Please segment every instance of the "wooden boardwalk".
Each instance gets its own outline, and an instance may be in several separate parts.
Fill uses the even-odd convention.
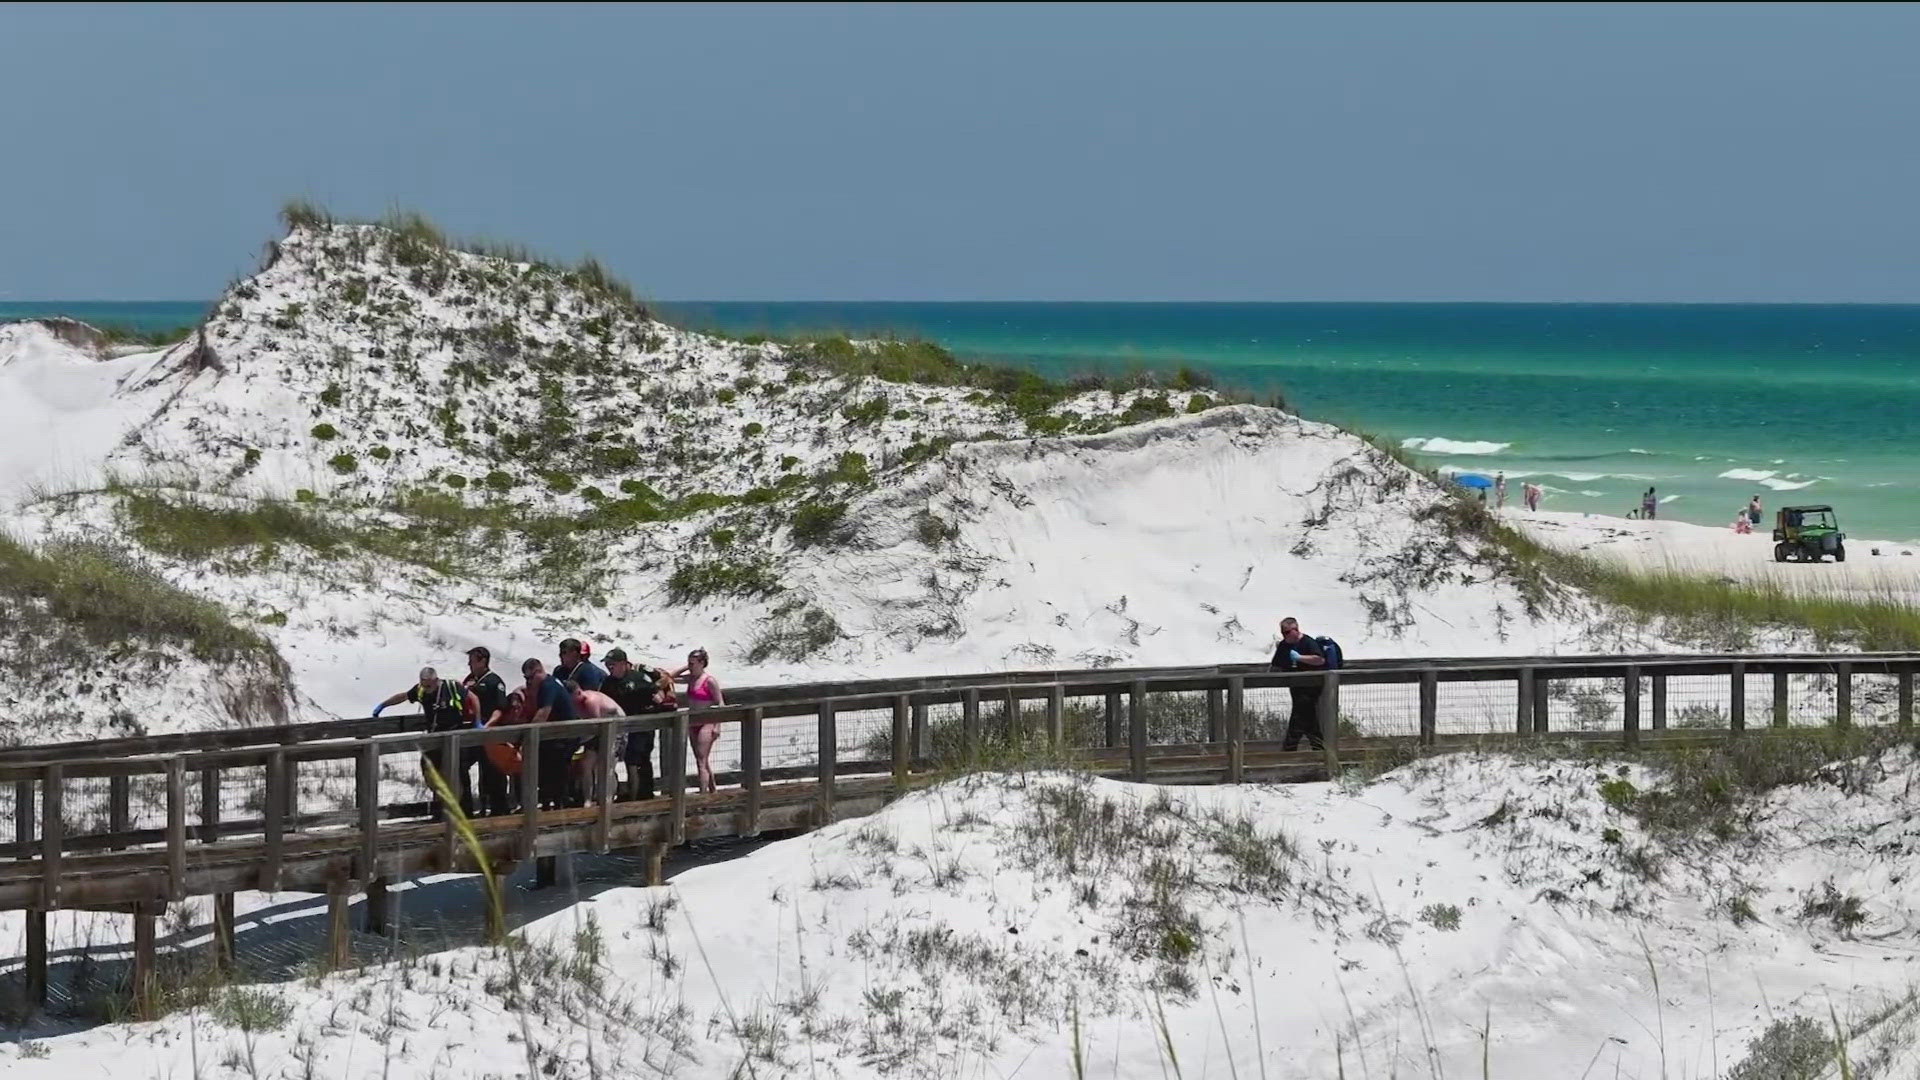
[[[475,818],[479,850],[497,872],[533,859],[543,881],[564,881],[572,853],[646,851],[654,882],[666,851],[691,839],[807,829],[872,812],[940,770],[1008,737],[1048,745],[1096,773],[1143,782],[1196,784],[1318,778],[1367,759],[1550,735],[1627,746],[1715,741],[1742,735],[1752,701],[1771,702],[1758,727],[1787,726],[1794,692],[1821,694],[1814,712],[1836,726],[1856,723],[1856,685],[1875,679],[1871,722],[1911,726],[1918,653],[1778,656],[1609,656],[1375,661],[1330,672],[1283,674],[1243,667],[1027,672],[755,688],[738,692],[736,704],[700,715],[732,726],[740,761],[712,795],[692,792],[686,781],[689,713],[449,733],[421,732],[418,718],[365,719],[0,749],[0,790],[12,783],[12,840],[0,853],[0,909],[27,909],[26,991],[30,1002],[46,1000],[47,912],[60,909],[116,910],[135,915],[134,986],[154,972],[154,922],[167,904],[192,896],[214,896],[214,946],[232,956],[233,893],[249,890],[326,893],[334,956],[345,956],[348,903],[364,893],[370,930],[388,923],[387,886],[421,874],[478,871],[473,852],[450,820],[432,820],[424,799],[383,800],[393,770],[409,776],[423,750],[457,761],[463,745],[519,741],[530,764],[544,739],[598,737],[600,747],[616,747],[629,730],[657,728],[665,780],[661,798],[544,811],[534,802],[512,816]],[[1271,730],[1255,732],[1250,696],[1317,684],[1323,750],[1285,751]],[[301,770],[352,777],[352,808],[301,812]],[[1400,719],[1405,735],[1343,734],[1346,701],[1370,690],[1386,695],[1373,713]],[[1443,688],[1475,690],[1478,702],[1501,702],[1468,731],[1442,707]],[[1718,719],[1682,730],[1669,728],[1669,690],[1689,679],[1690,707]],[[1608,718],[1569,732],[1550,720],[1577,684],[1582,715]],[[222,812],[236,786],[257,793],[257,813],[229,820]],[[1187,705],[1195,726],[1173,730],[1155,717],[1176,699]],[[776,724],[788,740],[779,763],[764,761],[766,734]],[[600,755],[602,790],[613,790],[614,754]]]

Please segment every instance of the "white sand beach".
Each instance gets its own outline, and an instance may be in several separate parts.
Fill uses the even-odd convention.
[[[1773,558],[1770,518],[1749,534],[1737,534],[1729,527],[1710,527],[1675,521],[1644,521],[1602,515],[1509,508],[1502,511],[1504,518],[1541,543],[1563,550],[1616,560],[1639,569],[1677,571],[1705,576],[1718,575],[1744,581],[1763,581],[1830,595],[1838,590],[1876,598],[1898,594],[1920,603],[1920,544],[1846,537],[1847,562],[1777,563]],[[1841,519],[1844,532],[1845,508],[1840,506]]]

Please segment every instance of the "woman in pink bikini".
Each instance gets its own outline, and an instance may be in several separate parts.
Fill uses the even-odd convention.
[[[720,684],[708,671],[708,653],[703,649],[696,649],[689,653],[687,666],[675,673],[675,677],[684,679],[688,687],[688,707],[696,713],[707,708],[726,705]],[[689,727],[689,740],[695,757],[701,791],[711,793],[717,790],[710,759],[713,746],[719,736],[719,722],[693,720]]]

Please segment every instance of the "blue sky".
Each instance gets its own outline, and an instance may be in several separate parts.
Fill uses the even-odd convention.
[[[602,8],[547,5],[524,8],[297,6],[0,7],[0,299],[204,299],[253,265],[285,198],[302,195],[353,216],[416,208],[452,232],[512,240],[565,259],[591,251],[652,298],[783,299],[1742,301],[1920,302],[1920,6],[1164,6]]]

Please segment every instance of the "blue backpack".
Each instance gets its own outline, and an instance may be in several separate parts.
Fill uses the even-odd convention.
[[[1322,649],[1326,662],[1326,669],[1340,669],[1343,665],[1343,652],[1341,647],[1333,638],[1322,636],[1316,636],[1313,640]]]

